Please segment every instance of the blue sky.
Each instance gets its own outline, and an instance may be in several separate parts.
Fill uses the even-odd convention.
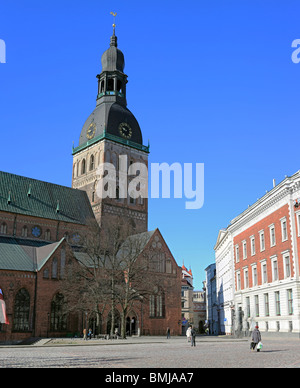
[[[0,170],[64,185],[71,186],[72,158],[72,144],[78,145],[81,129],[86,119],[94,108],[97,90],[96,76],[101,70],[101,55],[109,46],[113,20],[110,11],[117,12],[116,31],[119,47],[125,55],[125,72],[128,76],[127,95],[128,107],[135,115],[141,126],[145,145],[149,139],[151,147],[149,163],[205,163],[205,204],[200,210],[185,210],[185,199],[150,199],[149,204],[149,229],[159,227],[179,265],[184,261],[185,265],[192,268],[196,289],[201,289],[206,267],[214,261],[214,247],[219,229],[227,226],[232,219],[272,188],[273,177],[278,182],[299,170],[298,135],[299,131],[300,65],[291,61],[292,41],[300,37],[300,5],[298,1],[214,0],[166,0],[143,2],[137,0],[101,1],[90,0],[85,2],[76,0],[2,2],[0,13],[0,39],[5,40],[7,52],[5,64],[0,64],[0,125],[1,137]]]

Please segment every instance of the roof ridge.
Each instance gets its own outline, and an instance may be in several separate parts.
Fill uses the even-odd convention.
[[[33,178],[26,176],[21,175],[0,170],[0,174],[4,174],[13,176],[15,177],[24,179],[33,181],[42,183],[51,185],[68,189],[73,190],[77,190],[79,189],[75,189],[69,186],[61,185],[56,183],[48,182],[47,181],[34,178]]]

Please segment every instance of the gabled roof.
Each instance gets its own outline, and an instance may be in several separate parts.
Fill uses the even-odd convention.
[[[0,270],[30,271],[31,272],[39,271],[42,267],[58,248],[65,239],[64,238],[58,242],[50,244],[49,243],[32,240],[23,239],[8,237],[0,237]]]
[[[143,251],[148,243],[155,232],[155,230],[153,231],[143,232],[138,234],[129,236],[124,242],[117,253],[116,257],[120,262],[125,259],[130,261],[130,255],[133,258],[137,258]],[[86,252],[83,250],[79,250],[76,246],[76,250],[73,250],[73,253],[78,262],[85,266],[89,267],[100,266],[102,265],[101,261],[96,256],[92,257]]]
[[[130,254],[131,255],[135,257],[139,257],[138,256],[145,248],[148,243],[155,232],[157,230],[152,230],[154,231],[150,231],[144,232],[134,235],[129,236],[122,245],[117,255],[119,259],[121,259]]]
[[[217,241],[214,247],[214,249],[215,251],[218,245],[223,239],[227,232],[227,229],[221,229],[218,234]]]
[[[95,218],[85,191],[78,190],[67,187],[33,179],[0,171],[0,211],[12,212],[19,214],[68,222],[82,224],[86,224],[88,219]]]

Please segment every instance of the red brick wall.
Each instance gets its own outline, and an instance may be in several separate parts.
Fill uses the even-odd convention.
[[[60,291],[63,295],[62,284],[60,277],[60,267],[61,249],[67,247],[63,243],[48,260],[38,273],[32,272],[0,270],[0,287],[3,291],[5,300],[8,319],[10,324],[8,325],[2,325],[2,329],[0,332],[0,341],[17,341],[32,337],[43,337],[50,336],[55,337],[66,333],[51,333],[50,328],[50,324],[51,302],[56,294]],[[14,332],[13,328],[14,312],[14,304],[15,298],[18,292],[22,288],[26,289],[30,296],[29,332]],[[52,263],[54,256],[58,261],[58,277],[54,280],[51,275]],[[75,332],[78,326],[77,322],[68,322],[68,326],[72,328],[76,327]],[[44,278],[43,274],[46,267],[49,271],[49,278]],[[70,255],[66,254],[66,261],[70,259]],[[34,315],[34,303],[36,311]]]
[[[66,232],[71,237],[73,233],[83,233],[86,227],[80,224],[63,222],[59,222],[55,220],[45,219],[41,218],[4,212],[0,212],[0,225],[5,222],[7,226],[7,231],[6,236],[12,236],[22,238],[22,227],[27,226],[28,230],[28,234],[27,238],[45,241],[45,234],[46,230],[50,230],[51,234],[51,238],[50,242],[54,242],[59,241],[63,238]],[[31,230],[35,226],[39,226],[43,232],[39,238],[36,238],[32,235]]]
[[[300,217],[300,210],[299,206],[298,208],[293,207],[293,210],[295,222],[295,238],[297,246],[298,256],[298,268],[300,268],[300,229],[299,231],[300,219],[298,222],[298,217]],[[296,213],[297,212],[299,213]]]
[[[66,250],[66,262],[70,259],[67,244],[62,244],[47,261],[38,273],[33,272],[13,271],[0,270],[0,287],[3,291],[7,308],[7,314],[11,325],[3,325],[0,334],[0,341],[16,341],[32,337],[47,337],[63,336],[67,333],[52,333],[50,330],[50,324],[51,302],[54,296],[59,292],[64,293],[60,279],[60,266],[61,250],[64,246]],[[149,301],[145,301],[142,306],[138,302],[133,309],[138,320],[142,334],[159,335],[166,334],[167,327],[170,327],[171,335],[181,335],[181,325],[177,322],[181,322],[181,271],[158,230],[157,230],[149,242],[149,249],[151,248],[154,236],[158,236],[162,245],[160,251],[165,252],[166,257],[171,258],[172,268],[172,273],[161,273],[157,275],[160,277],[160,288],[164,291],[165,313],[163,317],[150,317]],[[14,299],[17,293],[21,288],[25,288],[30,295],[30,330],[25,333],[19,333],[13,332]],[[68,331],[82,333],[82,327],[83,321],[80,314],[70,315],[68,322]],[[53,257],[58,258],[58,279],[53,279],[51,275]],[[107,310],[102,322],[103,323],[102,332],[106,334],[107,316],[109,312]],[[46,267],[49,271],[49,279],[44,278],[43,274]],[[36,299],[36,314],[34,315],[34,302]],[[34,328],[34,317],[35,315],[35,331]]]
[[[281,252],[290,249],[290,260],[291,276],[294,275],[292,263],[291,234],[288,205],[285,205],[276,211],[247,229],[245,231],[234,237],[234,248],[235,270],[240,270],[241,276],[241,289],[244,289],[244,275],[243,268],[248,265],[249,283],[249,287],[252,287],[252,269],[251,264],[257,263],[257,274],[258,286],[262,283],[261,265],[260,261],[266,259],[267,259],[267,270],[268,282],[270,282],[272,278],[272,269],[270,257],[277,254],[278,272],[279,280],[284,278],[284,273],[283,262]],[[282,236],[281,219],[286,217],[288,238],[286,241],[282,241]],[[270,233],[269,226],[274,223],[275,229],[275,233],[276,245],[272,247],[270,240]],[[260,249],[260,238],[259,231],[264,230],[265,242],[265,250],[261,252]],[[251,244],[250,237],[255,236],[255,255],[251,256]],[[247,244],[247,259],[243,260],[243,240],[245,240]],[[239,245],[239,263],[236,262],[236,245]]]

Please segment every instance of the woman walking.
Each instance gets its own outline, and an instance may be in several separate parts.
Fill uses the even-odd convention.
[[[191,340],[191,330],[192,330],[191,326],[189,326],[186,332],[187,340],[189,343]]]
[[[257,347],[258,343],[261,342],[261,334],[259,330],[258,326],[255,326],[255,328],[252,333],[252,338],[251,347],[250,345],[251,350],[255,350],[255,347]],[[258,353],[260,350],[258,347],[257,349]]]

